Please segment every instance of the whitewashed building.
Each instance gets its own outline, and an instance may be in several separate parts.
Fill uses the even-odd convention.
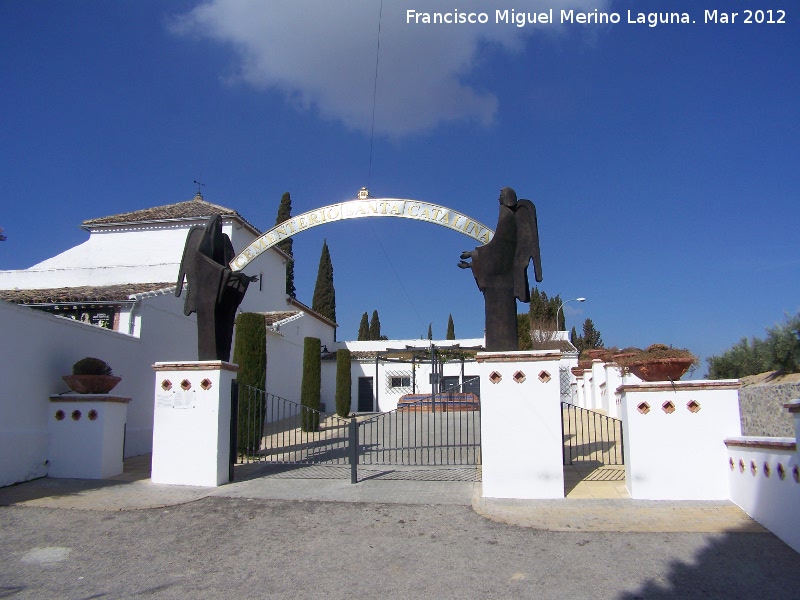
[[[212,215],[222,215],[223,229],[238,252],[262,233],[235,210],[207,202],[198,194],[193,200],[84,221],[81,227],[90,234],[84,243],[26,269],[0,271],[0,327],[4,340],[14,340],[15,353],[2,363],[4,385],[0,394],[0,486],[47,474],[49,396],[68,391],[60,376],[69,374],[73,363],[86,356],[95,356],[109,363],[122,380],[113,393],[130,397],[125,438],[125,456],[149,453],[152,447],[154,362],[197,359],[196,317],[183,315],[184,296],[176,297],[174,293],[188,228],[205,224]],[[285,316],[275,320],[269,339],[269,357],[272,368],[268,392],[294,399],[299,398],[302,363],[302,337],[319,337],[323,344],[332,344],[336,325],[285,294],[285,266],[290,257],[274,246],[244,272],[259,279],[251,284],[239,310]]]

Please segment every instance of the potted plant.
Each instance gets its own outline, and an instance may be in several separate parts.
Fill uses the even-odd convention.
[[[105,394],[109,392],[121,381],[121,377],[114,376],[111,367],[103,360],[91,357],[86,357],[75,363],[72,367],[72,375],[63,376],[64,380],[72,391],[82,394]]]
[[[680,379],[689,369],[698,364],[698,358],[688,350],[675,348],[662,344],[654,344],[643,350],[636,348],[627,348],[614,356],[614,360],[623,372],[630,372],[646,382],[663,381],[675,381]]]

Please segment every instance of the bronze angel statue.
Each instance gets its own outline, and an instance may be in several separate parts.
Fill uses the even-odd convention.
[[[189,230],[180,267],[175,295],[180,296],[183,290],[184,280],[188,277],[188,286],[184,309],[186,316],[197,311],[198,351],[198,360],[229,360],[236,311],[243,299],[249,283],[255,279],[238,272],[233,272],[228,265],[235,255],[230,239],[222,230],[222,218],[216,214],[205,227],[195,226]]]
[[[533,261],[536,282],[542,282],[542,274],[536,209],[532,202],[524,199],[518,200],[515,191],[508,186],[501,190],[499,198],[500,212],[494,237],[485,245],[462,253],[458,267],[471,268],[479,289],[483,292],[485,301],[485,347],[487,351],[510,351],[519,349],[517,329],[517,314],[516,299],[530,303],[530,289],[527,273],[529,262]],[[469,263],[464,259],[473,259]]]

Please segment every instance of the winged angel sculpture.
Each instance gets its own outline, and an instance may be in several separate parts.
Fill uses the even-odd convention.
[[[180,297],[184,282],[188,277],[188,286],[184,309],[186,316],[197,311],[198,349],[198,360],[229,360],[236,311],[243,299],[249,283],[258,278],[247,276],[239,272],[233,272],[228,265],[235,255],[230,239],[222,230],[222,218],[216,214],[205,227],[197,226],[189,230],[180,267],[175,295]]]
[[[499,198],[500,212],[494,237],[487,244],[461,254],[460,268],[471,268],[479,289],[483,292],[485,301],[485,347],[487,351],[509,351],[518,350],[516,299],[530,303],[530,289],[527,273],[529,262],[533,260],[536,282],[542,282],[542,276],[536,208],[532,202],[524,199],[518,200],[515,191],[508,186],[501,190]]]

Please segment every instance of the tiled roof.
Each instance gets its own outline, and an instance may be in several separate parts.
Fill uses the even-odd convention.
[[[0,290],[0,299],[18,304],[45,304],[129,301],[134,295],[163,290],[174,290],[175,283],[148,283],[122,284],[106,286],[88,286],[65,288],[15,290]]]
[[[278,322],[282,321],[291,317],[298,314],[300,311],[274,311],[272,312],[261,313],[265,318],[265,322],[266,326],[271,326]]]
[[[558,350],[562,352],[578,352],[574,345],[567,340],[554,340],[550,341],[547,341],[535,343],[535,348],[538,350]]]
[[[83,228],[89,228],[97,226],[170,220],[195,219],[210,217],[216,215],[236,218],[260,234],[259,230],[246,220],[236,210],[207,202],[199,194],[192,200],[145,209],[83,221]]]

